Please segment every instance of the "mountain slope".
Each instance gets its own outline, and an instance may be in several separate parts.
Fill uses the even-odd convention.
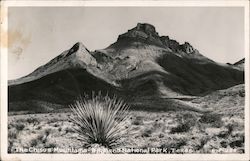
[[[94,76],[84,69],[80,68],[76,68],[72,69],[68,69],[64,70],[51,74],[45,76],[39,79],[32,81],[28,83],[24,83],[22,84],[9,86],[9,100],[10,104],[9,109],[10,111],[15,110],[39,110],[40,105],[38,104],[33,105],[33,107],[27,106],[25,103],[22,107],[22,102],[32,101],[30,100],[43,102],[45,103],[48,102],[54,104],[55,106],[60,105],[64,106],[71,103],[75,100],[81,95],[85,93],[90,94],[93,92],[97,93],[101,90],[103,94],[109,93],[110,94],[115,94],[119,96],[120,91],[110,84],[103,80]],[[19,105],[19,108],[14,105],[15,103]]]
[[[43,66],[40,67],[30,74],[26,76],[16,80],[9,81],[9,110],[22,110],[39,109],[41,102],[53,104],[57,107],[64,107],[73,102],[79,94],[85,93],[89,94],[93,91],[101,91],[104,93],[115,94],[129,102],[134,108],[169,110],[184,109],[201,110],[181,100],[203,95],[216,90],[228,88],[238,84],[244,83],[244,72],[233,67],[219,64],[207,58],[201,54],[187,42],[180,44],[176,41],[171,39],[167,36],[160,36],[152,25],[138,23],[136,27],[119,36],[117,41],[104,49],[91,52],[81,43],[77,43],[69,50],[67,50]],[[25,103],[33,101],[32,106]],[[24,92],[28,94],[23,95]]]

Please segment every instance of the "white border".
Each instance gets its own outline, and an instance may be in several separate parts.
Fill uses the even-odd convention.
[[[1,156],[0,160],[8,161],[23,160],[104,160],[172,160],[214,160],[238,160],[236,161],[245,160],[249,160],[249,90],[249,1],[196,1],[126,1],[66,1],[16,1],[2,1],[1,4],[1,55],[1,104],[1,148]],[[5,34],[8,28],[7,18],[8,8],[12,6],[54,6],[54,7],[58,6],[62,7],[63,6],[104,6],[114,6],[112,7],[122,6],[163,7],[189,7],[193,6],[202,7],[244,7],[245,11],[245,70],[246,68],[245,77],[245,87],[246,91],[245,108],[245,154],[175,154],[103,154],[83,154],[85,155],[77,154],[7,154],[7,118],[7,48],[2,47],[2,42],[7,41],[6,34]]]

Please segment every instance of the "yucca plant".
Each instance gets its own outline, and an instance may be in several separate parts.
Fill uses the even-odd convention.
[[[92,94],[92,98],[81,97],[73,104],[70,107],[74,115],[70,118],[72,122],[77,126],[72,127],[78,135],[78,140],[82,141],[86,147],[90,147],[93,144],[98,144],[107,148],[113,148],[121,145],[121,138],[126,134],[127,130],[125,127],[126,121],[128,118],[128,111],[129,107],[123,100],[119,99],[115,96],[111,98],[107,95],[103,97],[100,93],[97,95]]]

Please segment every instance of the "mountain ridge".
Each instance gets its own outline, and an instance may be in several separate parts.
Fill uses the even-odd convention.
[[[80,93],[91,93],[91,91],[105,91],[102,93],[112,93],[118,95],[129,102],[136,107],[141,108],[168,109],[192,109],[197,110],[197,108],[191,107],[187,104],[175,99],[189,98],[192,96],[200,96],[216,90],[228,88],[240,84],[244,83],[244,72],[233,67],[217,63],[204,56],[196,49],[187,42],[180,44],[175,40],[170,39],[168,36],[160,36],[156,31],[154,25],[138,23],[137,26],[118,36],[117,41],[106,48],[101,50],[89,51],[82,43],[78,42],[71,48],[65,51],[44,65],[38,68],[33,72],[26,76],[16,80],[9,81],[9,105],[11,110],[15,110],[14,103],[18,104],[29,101],[31,98],[35,100],[53,103],[53,99],[47,98],[56,96],[57,104],[69,104],[77,98]],[[19,98],[19,95],[26,90],[28,96]],[[80,87],[77,89],[72,85],[67,85],[70,83]],[[38,109],[38,104],[33,106]],[[68,98],[68,101],[64,101]]]

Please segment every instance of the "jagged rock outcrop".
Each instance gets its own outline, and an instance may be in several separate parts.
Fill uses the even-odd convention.
[[[180,45],[179,42],[178,42],[175,40],[170,39],[169,36],[161,36],[160,38],[164,46],[171,49],[171,50],[176,52],[179,48]]]
[[[185,44],[180,45],[179,49],[180,47],[180,51],[181,50],[186,53],[188,54],[193,53],[195,49],[187,42],[183,43]]]

